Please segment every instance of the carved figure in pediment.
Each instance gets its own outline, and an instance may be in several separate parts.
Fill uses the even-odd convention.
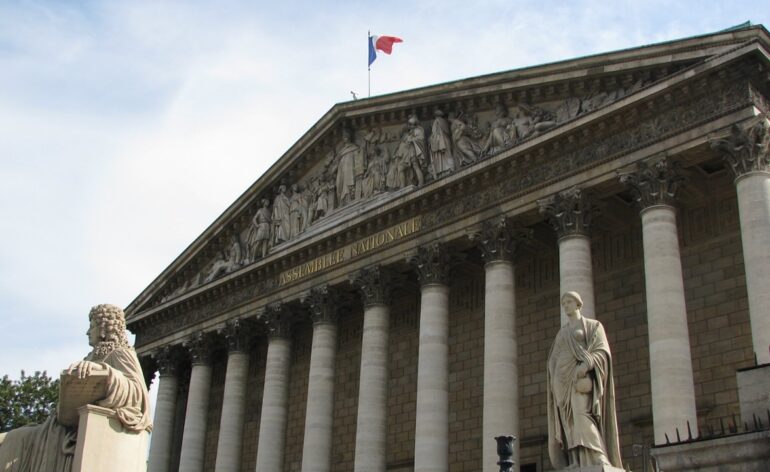
[[[290,238],[293,239],[304,231],[307,225],[309,204],[298,184],[293,184],[291,188],[292,194],[289,199],[290,205],[289,213],[290,229]]]
[[[335,179],[333,174],[333,170],[330,170],[330,166],[334,159],[333,153],[329,158],[326,165],[316,178],[313,186],[314,198],[311,208],[313,213],[312,220],[315,221],[320,219],[329,214],[335,207],[336,190],[334,185]]]
[[[475,163],[481,154],[482,148],[476,139],[479,137],[474,132],[474,128],[466,123],[461,113],[457,118],[450,119],[452,140],[456,161],[461,166],[466,166]]]
[[[269,207],[269,200],[262,199],[258,210],[252,219],[247,238],[247,256],[248,260],[253,261],[266,256],[271,244],[272,213]]]
[[[342,134],[342,144],[336,154],[336,180],[337,200],[341,206],[346,205],[356,199],[360,194],[360,184],[366,169],[362,150],[354,141],[353,131],[348,128],[344,128]],[[359,187],[357,191],[357,183]]]
[[[369,159],[369,163],[362,187],[362,198],[368,198],[385,190],[389,159],[388,158],[387,150],[377,145],[374,149],[373,154]]]
[[[422,169],[426,167],[427,159],[427,149],[424,129],[419,125],[419,121],[416,116],[412,115],[409,119],[403,133],[394,157],[398,172],[398,188],[403,188],[416,183],[419,187],[424,184],[424,173]]]
[[[289,198],[286,194],[287,190],[285,185],[280,185],[278,193],[274,199],[272,209],[272,228],[273,244],[276,245],[289,240],[291,238],[290,215],[290,203]]]
[[[243,250],[237,235],[233,234],[231,237],[231,243],[229,247],[222,252],[214,262],[210,268],[208,274],[204,279],[204,283],[207,283],[223,275],[225,275],[241,267],[243,258]]]
[[[432,125],[430,140],[430,167],[433,178],[437,179],[442,176],[454,171],[456,167],[450,124],[444,115],[443,110],[437,109],[434,112],[434,119]]]
[[[495,108],[495,118],[490,124],[490,129],[485,143],[482,148],[483,155],[488,156],[495,155],[511,147],[518,138],[516,129],[511,118],[509,118],[509,112],[506,106],[502,103],[498,103]]]
[[[141,366],[134,350],[129,344],[125,331],[125,316],[122,309],[114,305],[102,304],[92,308],[89,314],[90,326],[86,334],[93,349],[83,360],[74,363],[62,373],[61,393],[56,412],[40,425],[29,425],[0,434],[0,469],[7,472],[67,472],[72,471],[76,450],[84,446],[76,443],[78,435],[77,425],[67,424],[73,410],[77,422],[76,409],[82,405],[83,400],[112,411],[124,431],[115,431],[120,434],[137,434],[152,430],[150,401]],[[83,384],[90,385],[96,399],[90,400],[78,395],[76,390],[84,391]]]

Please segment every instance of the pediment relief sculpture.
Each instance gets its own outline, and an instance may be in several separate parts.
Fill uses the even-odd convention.
[[[535,105],[522,102],[509,106],[499,101],[491,110],[468,113],[458,107],[435,107],[429,120],[422,120],[415,114],[410,115],[405,123],[359,130],[344,125],[338,141],[315,167],[294,182],[284,182],[255,200],[255,212],[244,227],[237,228],[224,247],[198,273],[161,298],[161,302],[174,298],[195,287],[212,281],[267,256],[273,248],[295,240],[328,217],[356,208],[379,195],[411,187],[420,187],[512,148],[523,141],[537,136],[579,116],[605,106],[642,88],[647,83],[640,80],[627,87],[593,93]]]

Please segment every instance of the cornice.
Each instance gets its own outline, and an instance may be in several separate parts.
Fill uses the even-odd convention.
[[[295,244],[260,261],[161,305],[133,314],[130,324],[137,328],[153,325],[155,320],[171,317],[202,305],[225,310],[276,290],[274,279],[281,270],[349,241],[397,222],[410,215],[430,210],[448,198],[464,195],[471,188],[494,177],[501,164],[507,173],[516,173],[521,169],[548,162],[551,156],[563,156],[572,149],[577,149],[601,135],[609,135],[663,109],[687,102],[740,78],[740,74],[723,68],[727,63],[734,63],[758,45],[735,48],[719,58],[692,67],[670,77],[665,78],[604,108],[588,113],[532,139],[521,142],[516,147],[412,192],[398,196],[385,204],[358,215],[353,215],[339,227]]]

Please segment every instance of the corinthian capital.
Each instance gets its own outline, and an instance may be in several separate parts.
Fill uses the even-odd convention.
[[[263,323],[270,338],[274,337],[288,339],[291,333],[291,322],[289,313],[280,302],[268,305],[263,312],[257,316],[257,321]]]
[[[643,161],[638,163],[636,170],[628,173],[620,173],[619,178],[621,183],[628,185],[633,194],[635,199],[642,209],[657,205],[674,205],[677,189],[685,179],[680,173],[678,163],[672,162],[667,159],[662,159],[649,163]]]
[[[710,143],[713,148],[718,151],[733,172],[736,178],[751,172],[760,171],[770,171],[770,122],[764,117],[758,122],[746,129],[736,124],[731,127],[729,135],[725,138],[712,140]]]
[[[312,289],[301,298],[300,302],[309,309],[311,318],[314,323],[336,323],[337,319],[338,297],[336,291],[327,285],[323,285]]]
[[[183,345],[187,349],[191,359],[192,364],[206,364],[210,363],[210,356],[213,349],[213,343],[211,337],[208,333],[196,333],[188,338]]]
[[[156,364],[161,375],[175,376],[177,372],[180,360],[175,348],[172,346],[163,346],[151,352],[151,355]]]
[[[219,329],[219,334],[223,337],[227,344],[229,352],[242,352],[246,350],[248,346],[248,342],[252,334],[252,330],[250,325],[239,319],[234,319],[227,321],[223,327]]]
[[[362,296],[362,299],[365,306],[380,305],[388,305],[390,302],[392,279],[390,272],[378,265],[363,269],[351,276],[351,283],[358,288]]]
[[[448,283],[450,266],[450,258],[448,253],[444,247],[437,243],[418,248],[417,253],[406,260],[410,263],[417,273],[421,285],[434,284],[441,284],[445,285]]]
[[[588,235],[594,211],[590,200],[584,191],[577,187],[573,187],[547,198],[538,201],[540,213],[546,215],[550,224],[552,225],[559,238],[571,235]]]
[[[469,238],[477,244],[486,263],[498,261],[511,261],[513,257],[517,243],[524,239],[531,236],[531,230],[520,228],[512,224],[504,217],[500,217],[495,219],[483,222],[479,229],[470,233]]]

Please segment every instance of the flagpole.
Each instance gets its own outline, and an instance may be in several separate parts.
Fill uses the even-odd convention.
[[[369,61],[368,62],[368,91],[367,98],[370,98],[371,94],[371,69]],[[367,31],[367,49],[368,51],[371,36],[370,31]]]

